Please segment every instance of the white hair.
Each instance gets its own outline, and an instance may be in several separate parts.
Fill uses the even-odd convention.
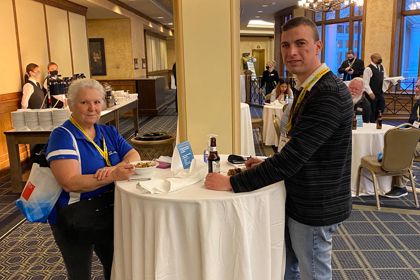
[[[106,98],[105,97],[105,91],[102,85],[97,81],[93,79],[81,79],[72,82],[68,90],[67,97],[70,104],[74,104],[75,100],[82,89],[88,88],[91,89],[97,90],[101,95],[102,99]]]
[[[351,83],[353,81],[360,81],[361,82],[363,87],[364,87],[364,80],[360,77],[356,77],[354,78],[349,82]]]

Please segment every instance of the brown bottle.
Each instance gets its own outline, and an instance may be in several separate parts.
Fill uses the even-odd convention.
[[[355,112],[353,113],[352,124],[352,130],[356,130],[357,128],[357,120]]]
[[[217,151],[216,143],[216,139],[215,137],[211,137],[210,140],[210,147],[208,159],[208,173],[220,173],[220,158]]]
[[[376,128],[378,129],[382,129],[382,113],[380,110],[379,112],[376,123]]]

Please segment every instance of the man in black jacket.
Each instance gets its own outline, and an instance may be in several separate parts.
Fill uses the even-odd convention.
[[[318,57],[322,47],[315,24],[306,17],[296,17],[287,22],[282,28],[281,41],[281,52],[288,71],[296,75],[300,91],[294,99],[287,128],[289,140],[280,152],[262,162],[255,158],[246,162],[247,170],[231,177],[213,173],[206,177],[205,184],[208,189],[242,192],[252,191],[277,182],[284,180],[287,193],[286,200],[286,226],[285,233],[286,255],[286,266],[285,279],[308,279],[332,279],[331,265],[332,235],[342,221],[348,218],[351,212],[351,189],[350,184],[351,162],[351,128],[353,109],[350,93],[344,83],[331,72],[326,65],[321,63]]]
[[[358,77],[356,77],[349,83],[348,87],[352,97],[353,103],[354,111],[356,115],[361,114],[363,119],[364,124],[365,123],[369,123],[370,122],[371,112],[371,107],[370,103],[367,99],[363,94],[364,88],[364,82],[362,78]]]
[[[363,75],[364,68],[364,64],[363,60],[357,58],[354,53],[352,49],[347,52],[347,60],[343,61],[343,62],[337,71],[341,74],[343,74],[343,81],[349,81],[356,77],[359,77]]]
[[[382,64],[382,59],[380,53],[373,53],[371,56],[371,63],[365,69],[363,73],[363,78],[365,85],[365,91],[371,104],[371,109],[372,113],[371,118],[371,122],[376,122],[377,117],[379,114],[379,112],[383,113],[385,108],[385,101],[383,89],[383,84],[386,73],[384,68]]]

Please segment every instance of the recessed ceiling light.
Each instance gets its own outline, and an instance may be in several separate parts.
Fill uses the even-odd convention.
[[[160,16],[155,18],[159,19],[163,19],[165,17]]]
[[[260,18],[260,16],[255,16],[255,18]]]
[[[262,5],[263,8],[268,7],[268,6],[269,5],[266,4]]]
[[[256,12],[260,13],[264,13],[263,12],[262,10],[260,10]]]
[[[247,26],[247,27],[260,28],[274,28],[274,23],[265,21],[263,20],[250,20]]]
[[[167,25],[172,26],[173,24],[174,23],[171,22],[167,23]]]

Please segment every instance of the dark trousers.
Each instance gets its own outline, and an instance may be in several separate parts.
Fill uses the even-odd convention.
[[[385,108],[385,102],[383,94],[379,94],[381,95],[375,95],[375,100],[372,101],[369,97],[369,99],[371,106],[371,113],[372,111],[370,123],[375,123],[380,111],[383,113]]]
[[[75,279],[80,280],[91,280],[91,271],[93,251],[95,251],[103,266],[104,277],[106,280],[110,279],[113,257],[113,231],[107,232],[97,236],[96,240],[93,242],[69,237],[65,230],[64,230],[58,225],[51,225],[51,227],[55,241],[60,250],[63,257],[68,275],[68,279],[73,280]]]

